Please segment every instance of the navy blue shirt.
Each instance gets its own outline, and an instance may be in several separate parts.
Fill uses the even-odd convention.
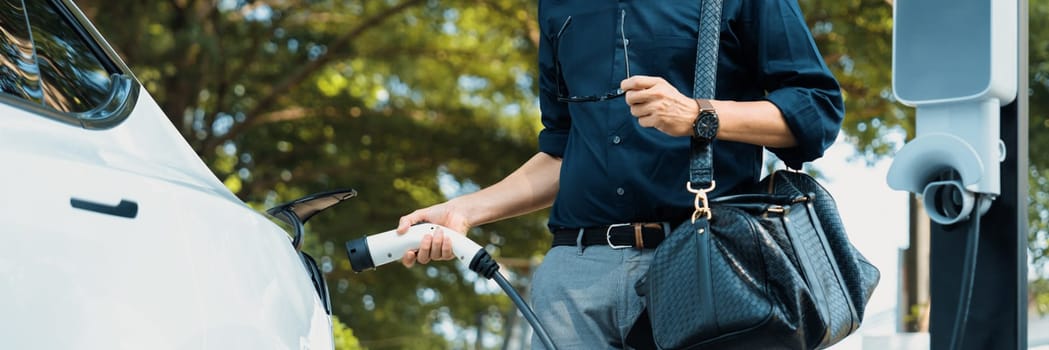
[[[649,0],[596,1],[592,0],[540,0],[539,17],[542,34],[539,48],[540,104],[544,128],[539,135],[540,151],[563,159],[558,194],[550,215],[550,229],[593,227],[617,223],[683,220],[691,214],[693,195],[686,191],[690,137],[671,137],[653,128],[641,128],[622,97],[600,102],[567,103],[558,101],[559,88],[562,96],[603,95],[617,88],[627,76],[627,60],[631,75],[661,76],[687,96],[692,96],[700,6],[700,0],[653,1]],[[793,168],[820,157],[837,136],[844,111],[839,85],[824,63],[795,0],[724,0],[717,73],[716,100],[769,101],[779,108],[798,143],[795,148],[770,150]],[[715,140],[713,173],[718,186],[712,195],[730,193],[759,180],[762,163],[762,146]],[[627,40],[628,59],[624,59],[623,38]]]

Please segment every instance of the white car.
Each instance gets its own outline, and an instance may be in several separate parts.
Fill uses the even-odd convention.
[[[301,227],[292,235],[235,197],[202,162],[147,92],[75,5],[68,0],[0,0],[0,197],[0,349],[333,349],[328,289],[314,261],[299,250]],[[270,210],[272,214],[294,224],[354,194],[347,191],[322,194]]]

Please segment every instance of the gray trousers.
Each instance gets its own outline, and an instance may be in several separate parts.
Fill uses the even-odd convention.
[[[531,303],[541,323],[559,350],[578,349],[626,349],[625,338],[633,323],[643,308],[643,300],[635,293],[634,284],[647,271],[654,249],[613,249],[606,245],[594,245],[585,247],[571,246],[558,246],[551,249],[535,272],[531,288]],[[532,349],[537,350],[544,349],[542,343],[533,334]]]

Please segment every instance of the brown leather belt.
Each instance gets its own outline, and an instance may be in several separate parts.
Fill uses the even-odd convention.
[[[617,224],[593,228],[582,229],[583,233],[580,239],[580,229],[561,229],[554,232],[552,246],[577,245],[589,246],[591,245],[606,244],[615,249],[631,248],[642,249],[652,249],[659,245],[671,230],[668,222],[657,222],[655,223],[643,223]]]

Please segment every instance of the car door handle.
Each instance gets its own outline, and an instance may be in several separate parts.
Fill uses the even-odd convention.
[[[134,219],[137,215],[138,209],[138,205],[136,202],[124,199],[121,199],[120,203],[114,206],[75,198],[70,198],[70,205],[74,208],[120,217],[129,218]]]

